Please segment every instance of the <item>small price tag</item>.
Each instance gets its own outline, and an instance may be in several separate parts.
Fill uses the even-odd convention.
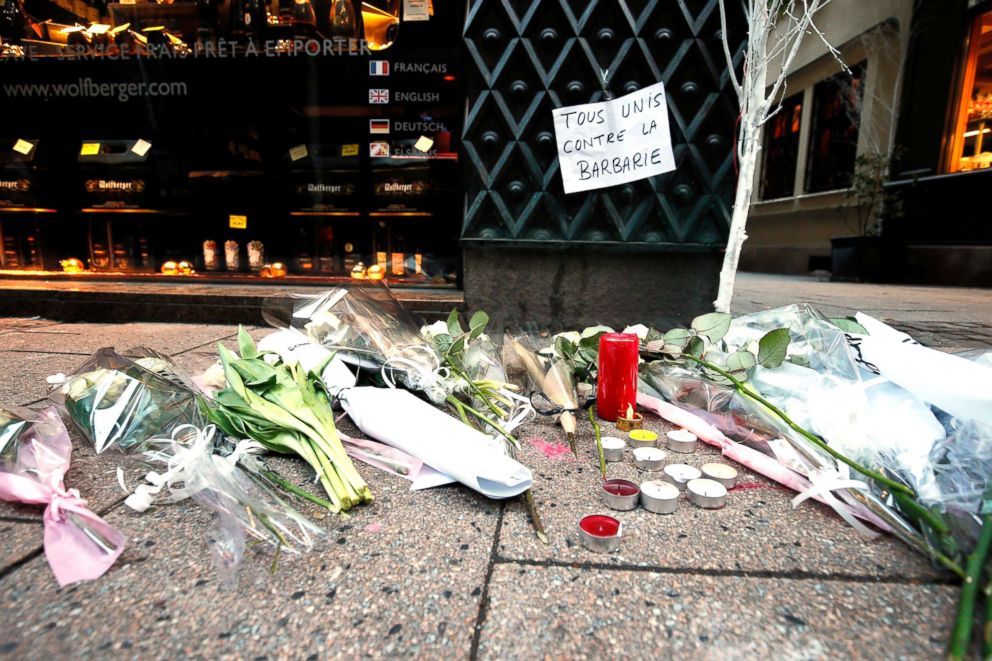
[[[429,21],[431,13],[431,8],[429,0],[404,0],[403,5],[403,21]]]
[[[81,147],[80,154],[82,156],[89,156],[98,155],[100,152],[101,143],[83,143]]]
[[[425,136],[420,136],[414,146],[415,149],[423,153],[427,152],[431,149],[434,144],[434,140]]]
[[[247,216],[243,215],[229,215],[229,227],[233,229],[247,229]]]
[[[144,157],[153,145],[151,143],[142,139],[140,139],[132,146],[131,151],[139,156]]]
[[[308,150],[306,144],[302,144],[297,146],[290,149],[289,152],[290,159],[294,162],[302,159],[308,157]]]
[[[27,155],[33,150],[34,146],[32,143],[22,139],[18,139],[13,147],[13,151],[14,151],[23,155]]]
[[[357,156],[359,153],[359,144],[347,144],[342,146],[342,150],[341,152],[342,156]]]

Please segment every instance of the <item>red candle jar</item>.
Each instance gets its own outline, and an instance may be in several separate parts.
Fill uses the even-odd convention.
[[[615,333],[608,333],[600,336],[597,399],[597,411],[600,418],[611,422],[626,414],[628,407],[636,408],[639,348],[639,339],[635,334]]]

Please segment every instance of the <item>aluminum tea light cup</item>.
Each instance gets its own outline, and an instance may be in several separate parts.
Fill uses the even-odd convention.
[[[738,477],[738,471],[729,465],[721,463],[708,463],[701,467],[702,477],[721,483],[727,490],[733,489],[736,485]]]
[[[602,437],[601,442],[605,461],[612,462],[617,462],[622,460],[626,444],[622,439],[614,437]]]
[[[625,415],[617,418],[615,425],[618,431],[628,432],[641,429],[643,425],[643,416],[633,411],[629,416]]]
[[[656,471],[661,470],[666,456],[666,452],[654,447],[642,447],[633,449],[634,464],[637,468],[644,471]]]
[[[641,492],[640,503],[645,510],[659,514],[667,514],[674,513],[678,507],[678,503],[681,492],[674,484],[661,480],[653,480],[640,483]]]
[[[602,499],[605,504],[612,509],[622,511],[627,511],[635,509],[639,501],[639,487],[635,483],[628,480],[618,479],[613,479],[603,483],[601,490]]]
[[[579,523],[579,531],[581,544],[589,551],[603,553],[613,552],[619,548],[622,537],[622,525],[620,521],[607,515],[597,514],[583,517]]]
[[[687,454],[695,451],[698,443],[696,436],[687,430],[681,429],[667,432],[666,437],[666,446],[670,451]]]
[[[649,430],[637,429],[631,431],[628,435],[628,443],[632,448],[649,447],[657,447],[658,434]]]
[[[681,490],[685,490],[686,486],[689,481],[701,478],[701,472],[694,467],[684,464],[669,464],[663,468],[663,479],[673,484]]]
[[[688,481],[686,489],[688,499],[695,505],[704,509],[718,509],[723,507],[726,503],[728,493],[726,488],[720,483],[710,479],[701,478]]]

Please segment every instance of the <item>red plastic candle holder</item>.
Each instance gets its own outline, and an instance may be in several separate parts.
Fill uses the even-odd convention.
[[[639,339],[635,334],[615,333],[608,333],[600,336],[597,396],[597,411],[600,418],[612,422],[625,415],[629,407],[636,408],[639,348]]]

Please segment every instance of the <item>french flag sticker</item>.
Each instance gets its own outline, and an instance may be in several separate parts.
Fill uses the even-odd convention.
[[[370,76],[389,76],[389,61],[369,61],[370,68],[369,72]]]

